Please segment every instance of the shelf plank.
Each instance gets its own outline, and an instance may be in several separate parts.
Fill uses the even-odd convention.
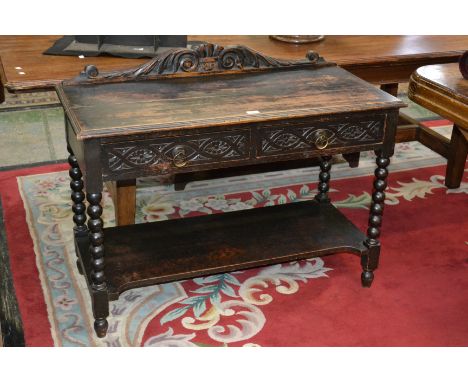
[[[305,201],[276,206],[158,222],[109,228],[105,228],[105,252],[106,266],[105,271],[109,293],[109,299],[117,299],[119,294],[128,289],[178,280],[289,261],[341,252],[364,253],[367,249],[364,245],[365,235],[331,204],[320,204],[314,201]],[[79,251],[89,280],[90,270],[87,237],[78,240]]]

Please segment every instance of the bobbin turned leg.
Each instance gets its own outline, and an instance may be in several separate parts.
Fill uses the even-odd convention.
[[[67,149],[69,153],[68,162],[70,166],[69,175],[71,179],[70,183],[71,193],[71,198],[73,202],[72,210],[74,214],[73,219],[75,224],[74,229],[75,240],[78,237],[88,236],[88,231],[86,225],[86,208],[84,203],[85,195],[83,191],[83,185],[82,174],[76,158],[73,153],[71,147],[67,145]],[[83,274],[82,266],[78,257],[78,250],[76,250],[77,258],[76,263],[80,274]]]
[[[109,313],[107,289],[104,272],[104,245],[103,222],[101,218],[102,212],[101,202],[102,198],[102,192],[97,193],[87,193],[86,197],[89,204],[87,211],[89,218],[88,222],[89,234],[89,240],[90,244],[89,249],[91,261],[91,281],[93,313],[95,319],[94,326],[95,331],[98,337],[105,337],[108,327],[108,323],[106,319]]]
[[[315,200],[319,202],[319,203],[323,203],[330,202],[328,195],[330,175],[331,165],[331,156],[325,156],[320,158],[320,171],[319,178],[318,191],[319,191],[317,195],[315,195]]]
[[[388,172],[387,167],[390,163],[390,159],[383,156],[381,152],[377,152],[377,156],[376,160],[377,168],[375,171],[375,177],[373,185],[372,203],[371,204],[369,218],[369,224],[367,232],[367,238],[364,243],[368,250],[361,256],[361,263],[363,271],[361,277],[362,285],[365,287],[370,287],[374,278],[373,272],[378,266],[380,251],[380,243],[378,239],[380,235],[380,229],[382,222],[383,209],[384,209],[385,191],[387,184],[387,180]]]

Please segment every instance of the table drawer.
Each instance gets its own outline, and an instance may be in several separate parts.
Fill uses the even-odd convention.
[[[257,147],[257,153],[260,157],[265,156],[297,153],[307,151],[314,151],[332,148],[359,146],[383,142],[385,127],[385,115],[368,118],[349,120],[332,120],[312,122],[289,122],[275,125],[275,124],[262,126],[259,130],[259,141]]]
[[[107,143],[102,146],[103,175],[136,174],[142,171],[145,172],[164,173],[207,164],[250,159],[250,130],[236,130],[236,131],[217,133],[188,135],[144,140],[140,140],[116,143]]]

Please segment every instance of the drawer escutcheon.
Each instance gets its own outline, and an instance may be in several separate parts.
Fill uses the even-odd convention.
[[[184,146],[179,145],[173,148],[173,164],[177,167],[181,168],[185,166],[188,162],[186,152]]]
[[[326,148],[328,146],[329,142],[329,137],[326,131],[321,129],[315,132],[315,139],[314,143],[317,149],[321,150]]]

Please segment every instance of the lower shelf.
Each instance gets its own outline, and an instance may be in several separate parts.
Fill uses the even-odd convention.
[[[331,204],[320,204],[314,201],[306,201],[274,206],[219,214],[119,227],[106,228],[104,232],[105,262],[105,272],[110,300],[117,299],[119,294],[127,289],[207,275],[341,252],[350,252],[362,255],[367,249],[364,245],[365,235]],[[90,270],[87,237],[77,238],[77,246],[89,280]]]

